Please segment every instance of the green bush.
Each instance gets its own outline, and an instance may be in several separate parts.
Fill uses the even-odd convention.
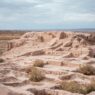
[[[46,64],[42,61],[44,60],[40,60],[38,59],[34,61],[33,66],[38,67],[42,67]]]
[[[30,73],[29,72],[30,79],[31,81],[38,82],[44,79],[45,77],[45,75],[39,70],[35,67],[32,67]]]
[[[76,93],[87,94],[93,91],[95,91],[95,85],[91,84],[93,83],[87,85],[85,84],[78,84],[80,83],[73,81],[71,81],[67,82],[69,81],[64,81],[63,83],[62,81],[60,88],[61,86],[61,89],[72,92],[72,93]]]
[[[94,67],[89,64],[85,64],[87,65],[81,65],[78,70],[79,73],[82,73],[86,75],[95,75],[95,67]]]

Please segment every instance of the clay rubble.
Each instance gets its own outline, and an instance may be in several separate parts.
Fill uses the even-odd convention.
[[[86,84],[90,83],[92,79],[95,79],[95,76],[87,76],[80,73],[74,72],[79,68],[80,64],[93,64],[94,67],[95,65],[95,36],[89,33],[66,32],[61,31],[57,32],[56,31],[52,32],[31,32],[24,34],[20,39],[9,41],[7,47],[7,51],[3,53],[4,54],[0,57],[3,58],[5,61],[1,63],[0,64],[0,93],[3,93],[1,95],[84,95],[82,94],[69,92],[69,91],[62,90],[56,89],[51,89],[58,85],[62,80],[66,80],[66,79],[71,81],[73,80],[83,84],[86,83]],[[43,60],[43,61],[49,63],[42,67],[36,67],[39,69],[43,72],[44,72],[46,77],[43,81],[39,82],[33,82],[28,79],[27,74],[24,70],[27,68],[32,66],[34,61],[38,59]],[[88,95],[95,95],[95,91],[90,92],[92,93],[85,94]]]

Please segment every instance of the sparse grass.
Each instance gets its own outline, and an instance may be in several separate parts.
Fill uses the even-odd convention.
[[[89,64],[85,64],[87,65],[81,65],[77,71],[80,73],[82,73],[86,75],[95,75],[95,67],[94,67]]]
[[[43,60],[38,59],[34,61],[33,66],[38,67],[42,67],[46,64],[43,62]]]
[[[87,94],[93,91],[95,91],[95,84],[91,83],[92,84],[79,84],[78,82],[72,81],[64,81],[63,83],[62,81],[60,88],[63,90],[69,91],[73,93],[76,93]]]
[[[11,30],[7,31],[2,31],[1,29],[0,34],[0,40],[6,40],[17,39],[26,32],[22,31],[24,32],[14,31],[9,31]]]
[[[5,37],[1,36],[0,35],[0,40],[9,40],[21,38],[18,36],[3,36]]]
[[[45,75],[39,70],[35,67],[32,67],[30,73],[29,72],[30,79],[31,81],[38,82],[44,79],[45,77]]]
[[[0,58],[0,63],[4,62],[4,59]]]

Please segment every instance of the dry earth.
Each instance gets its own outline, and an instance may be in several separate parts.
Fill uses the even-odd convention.
[[[26,32],[20,31],[22,32],[16,31],[11,31],[5,30],[7,31],[1,30],[0,31],[0,55],[5,51],[7,50],[7,44],[10,40],[15,39],[19,39],[21,35],[22,35]]]
[[[54,31],[52,32],[32,32],[26,33],[18,39],[12,40],[7,43],[7,51],[3,53],[4,54],[0,57],[4,59],[4,62],[0,63],[0,95],[95,95],[95,91],[93,91],[87,94],[71,93],[73,92],[57,89],[56,87],[63,81],[75,81],[79,83],[80,84],[88,84],[93,80],[95,79],[95,75],[90,75],[90,76],[82,74],[82,73],[75,72],[79,67],[82,64],[91,64],[94,68],[95,66],[95,35],[93,35],[89,33],[67,32],[59,31],[59,32]],[[40,70],[45,74],[45,79],[39,82],[34,82],[30,80],[25,70],[33,65],[33,62],[38,59],[42,60],[46,63],[49,63],[42,67],[36,67]]]

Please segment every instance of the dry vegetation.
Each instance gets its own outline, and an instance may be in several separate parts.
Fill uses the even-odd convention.
[[[45,75],[39,70],[35,67],[32,67],[30,72],[29,75],[31,81],[38,82],[44,79],[45,77]]]
[[[74,81],[64,81],[63,83],[62,81],[60,88],[64,90],[69,91],[73,93],[79,93],[84,94],[91,93],[89,92],[95,91],[95,83],[91,82],[91,84],[79,84],[78,82]]]
[[[43,67],[45,64],[43,60],[38,60],[40,59],[36,60],[35,59],[33,66],[38,67]]]
[[[82,73],[86,75],[95,75],[95,67],[94,67],[89,64],[85,64],[87,65],[80,65],[79,69],[78,70],[79,73]]]
[[[67,80],[72,76],[68,75],[70,76],[66,76],[64,81],[60,84],[59,89],[60,89],[72,92],[73,93],[78,93],[86,95],[87,94],[93,91],[95,91],[95,80],[91,80],[91,83],[87,84],[81,84],[75,81],[73,81]],[[80,65],[79,69],[76,71],[78,72],[88,76],[91,75],[95,75],[95,67],[94,67],[90,64],[83,64],[85,65]]]
[[[0,31],[0,40],[9,40],[21,38],[19,37],[25,33],[23,32],[17,31],[13,32],[15,31]]]

